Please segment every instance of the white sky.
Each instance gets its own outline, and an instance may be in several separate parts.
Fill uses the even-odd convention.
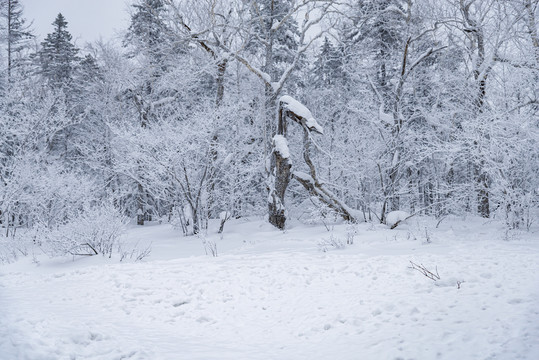
[[[127,11],[132,0],[21,0],[20,2],[24,8],[24,16],[28,22],[33,21],[33,29],[40,43],[45,36],[53,31],[52,24],[58,13],[62,13],[68,22],[68,30],[72,35],[77,46],[81,47],[87,42],[92,42],[98,40],[102,37],[105,41],[110,40],[116,36],[118,32],[127,29],[129,22],[129,16]]]

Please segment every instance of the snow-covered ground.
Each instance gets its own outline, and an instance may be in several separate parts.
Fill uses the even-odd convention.
[[[216,244],[218,257],[207,256],[200,238],[182,236],[168,225],[131,227],[127,241],[142,248],[152,243],[151,255],[137,262],[98,257],[71,259],[23,258],[14,263],[0,266],[0,359],[393,359],[539,359],[539,239],[536,232],[505,235],[500,224],[476,219],[446,219],[436,229],[434,220],[412,218],[392,231],[381,225],[361,224],[354,228],[346,225],[321,226],[293,223],[287,231],[280,233],[262,220],[235,220],[227,223],[222,239],[215,233],[219,223],[212,224],[207,240]],[[440,280],[432,281],[411,267],[410,261],[439,273]],[[354,244],[335,250],[330,243],[346,242],[347,235],[355,231]]]

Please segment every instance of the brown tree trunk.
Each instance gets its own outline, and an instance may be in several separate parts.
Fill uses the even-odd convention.
[[[143,187],[139,182],[137,185],[137,225],[144,225],[144,205],[143,198],[144,194]]]
[[[276,227],[282,230],[285,226],[286,218],[286,210],[284,204],[285,193],[291,178],[291,168],[292,166],[287,155],[279,151],[274,144],[273,151],[271,157],[271,164],[268,185],[269,195],[268,200],[269,222]],[[281,106],[279,109],[278,124],[278,134],[286,139],[286,116]]]
[[[529,35],[533,45],[536,64],[539,64],[539,36],[537,31],[537,27],[535,15],[532,4],[532,0],[526,0],[525,5],[527,12],[527,24]]]
[[[274,151],[272,158],[272,162],[275,162],[274,184],[274,189],[270,190],[270,195],[271,201],[268,202],[269,218],[270,223],[280,229],[284,229],[286,220],[286,209],[284,205],[284,201],[285,193],[291,178],[291,165],[288,158],[284,158],[278,151]]]

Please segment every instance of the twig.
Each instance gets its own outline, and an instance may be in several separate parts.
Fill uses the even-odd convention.
[[[440,280],[440,277],[437,270],[437,266],[435,269],[436,273],[434,273],[427,269],[423,264],[419,265],[414,263],[415,262],[410,261],[411,265],[412,265],[410,268],[418,271],[424,275],[425,276],[434,281]]]
[[[88,243],[84,243],[74,247],[70,250],[67,252],[71,255],[76,256],[93,256],[98,254],[98,253],[94,247]],[[81,253],[73,252],[77,249],[81,251],[83,246],[86,246],[94,252],[94,254],[90,253]]]

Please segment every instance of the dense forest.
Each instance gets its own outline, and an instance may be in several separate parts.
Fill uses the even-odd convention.
[[[130,9],[130,24],[118,40],[76,46],[69,31],[69,20],[61,14],[51,21],[50,33],[41,41],[36,40],[21,0],[0,0],[0,207],[2,236],[14,236],[18,228],[52,231],[77,224],[109,224],[127,217],[142,223],[152,220],[169,221],[190,234],[205,230],[209,219],[266,215],[272,224],[283,229],[293,207],[314,207],[324,216],[338,215],[349,221],[385,222],[387,213],[398,210],[441,218],[450,214],[472,214],[504,220],[508,228],[529,229],[539,202],[539,0],[135,0]]]

